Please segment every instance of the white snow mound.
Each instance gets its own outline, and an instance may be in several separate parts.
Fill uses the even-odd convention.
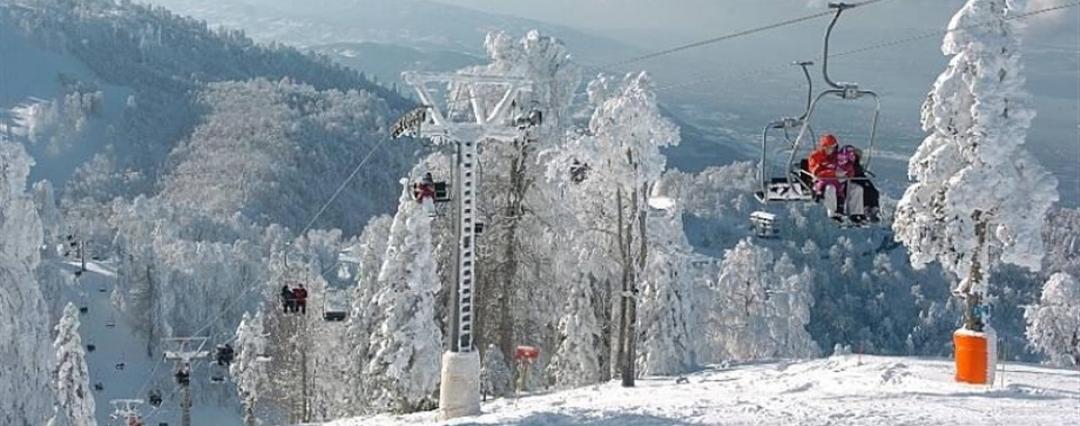
[[[1063,425],[1080,423],[1080,372],[1007,362],[993,387],[954,383],[952,360],[847,355],[809,361],[759,363],[726,368],[713,368],[688,376],[689,383],[677,384],[674,377],[641,378],[636,388],[621,388],[617,382],[559,392],[491,401],[483,405],[483,415],[439,423],[435,411],[401,416],[377,416],[340,420],[326,424],[330,426],[374,425],[469,424],[571,425],[582,424],[627,425],[685,425],[798,424],[802,425],[939,424],[987,425],[1018,424]]]

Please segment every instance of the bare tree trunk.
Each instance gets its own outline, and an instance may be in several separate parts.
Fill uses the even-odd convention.
[[[254,411],[254,406],[255,402],[254,398],[248,398],[245,402],[244,422],[245,426],[256,426],[256,417]]]
[[[146,346],[146,353],[149,358],[153,358],[153,343],[156,339],[154,334],[156,325],[155,318],[155,314],[157,310],[157,303],[156,290],[152,278],[151,269],[149,265],[146,266],[146,277],[148,285],[149,301],[150,308],[148,311],[149,319],[148,324],[148,336]]]
[[[301,408],[302,418],[304,422],[310,421],[309,399],[308,372],[308,348],[310,345],[305,344],[303,348],[301,348],[301,362],[302,366],[301,373],[301,399],[302,397]]]
[[[979,254],[984,248],[987,236],[988,222],[983,218],[984,212],[977,210],[972,213],[972,218],[975,222],[975,230],[977,241],[975,249],[971,255],[972,263],[966,285],[960,291],[965,303],[964,316],[964,329],[982,332],[986,325],[975,311],[981,302],[983,294],[973,290],[984,281],[983,266],[979,259]]]
[[[628,221],[624,219],[624,213],[621,188],[616,192],[617,222],[617,239],[618,253],[622,267],[621,273],[620,314],[618,349],[616,357],[616,367],[620,372],[624,386],[628,386],[626,382],[628,364],[627,359],[629,324],[628,319],[630,287],[630,272],[631,264],[628,251],[630,236],[627,232],[627,227],[623,225]]]
[[[517,287],[516,279],[520,266],[517,235],[524,212],[524,200],[530,184],[526,175],[527,171],[526,164],[528,153],[526,145],[520,142],[515,144],[516,157],[512,159],[509,178],[510,186],[507,196],[507,201],[503,213],[508,222],[504,241],[506,245],[504,259],[499,276],[496,282],[500,283],[504,291],[500,300],[499,317],[500,324],[499,345],[506,359],[512,359],[514,351],[515,339],[515,316],[513,312],[514,299],[516,295]]]
[[[606,382],[610,380],[612,376],[612,331],[613,327],[612,314],[611,283],[606,279],[599,287],[595,276],[589,274],[587,278],[590,286],[594,292],[594,306],[592,307],[600,325],[600,329],[598,354],[598,365],[600,373],[600,382]]]
[[[640,209],[640,197],[645,197],[648,192],[648,184],[645,184],[641,193],[635,192],[632,198],[632,203],[638,227],[638,250],[637,257],[633,262],[630,271],[629,289],[630,295],[627,299],[629,306],[627,310],[627,321],[628,326],[627,339],[627,351],[622,383],[624,387],[631,387],[635,386],[636,372],[637,313],[637,297],[638,293],[637,282],[640,274],[644,269],[647,259],[647,234],[646,229],[647,221],[646,212]],[[628,228],[634,225],[628,224]]]

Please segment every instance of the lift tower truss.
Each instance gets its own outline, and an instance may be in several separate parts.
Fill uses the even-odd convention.
[[[176,363],[177,371],[185,371],[187,376],[186,382],[179,383],[182,391],[181,412],[181,426],[191,426],[191,414],[192,400],[190,378],[193,362],[208,357],[210,352],[205,349],[208,338],[204,337],[175,337],[163,339],[163,357]]]
[[[454,187],[457,213],[456,282],[456,315],[453,321],[450,352],[444,355],[440,407],[444,419],[479,413],[479,359],[474,350],[475,288],[477,212],[479,193],[478,168],[481,143],[490,141],[507,143],[524,138],[529,128],[540,125],[542,115],[537,111],[519,115],[517,99],[522,93],[531,92],[533,83],[530,79],[504,76],[446,73],[422,73],[406,72],[402,79],[414,89],[424,107],[405,115],[393,131],[394,135],[408,134],[431,139],[437,144],[453,144],[456,150]],[[436,95],[442,95],[442,103]]]
[[[417,136],[429,138],[439,144],[456,143],[456,198],[458,227],[456,298],[457,310],[451,348],[452,352],[469,352],[473,350],[474,292],[476,257],[476,212],[479,189],[477,170],[479,163],[479,145],[484,141],[511,142],[522,137],[528,118],[513,116],[515,101],[519,94],[531,91],[532,81],[523,78],[446,73],[410,73],[403,73],[403,80],[413,87],[424,105],[425,113],[414,132]],[[452,91],[441,109],[432,90],[436,84]],[[499,99],[494,105],[488,105],[493,98]]]
[[[142,423],[141,416],[139,407],[145,402],[140,399],[115,399],[109,401],[113,408],[113,413],[110,415],[111,423],[120,426],[130,426]]]

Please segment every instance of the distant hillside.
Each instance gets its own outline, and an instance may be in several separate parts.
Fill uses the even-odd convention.
[[[326,45],[312,46],[310,50],[332,59],[341,64],[357,70],[363,70],[366,75],[385,85],[392,86],[400,83],[400,73],[405,70],[428,71],[451,71],[487,62],[484,58],[456,51],[435,49],[421,49],[404,46],[369,42],[359,43],[334,43]]]
[[[278,217],[271,212],[240,209],[265,222],[295,225],[296,217],[318,207],[314,197],[325,195],[325,182],[346,177],[338,171],[354,166],[356,157],[383,138],[388,121],[412,103],[391,90],[375,84],[360,73],[327,59],[278,44],[259,45],[239,31],[211,30],[204,22],[176,15],[163,8],[106,0],[0,0],[0,113],[0,131],[27,145],[37,161],[32,179],[53,179],[65,200],[107,202],[116,197],[130,198],[140,194],[153,195],[182,179],[167,177],[182,168],[190,148],[204,143],[196,130],[221,121],[213,116],[221,111],[208,94],[221,91],[217,83],[262,79],[262,86],[273,82],[283,90],[304,93],[305,105],[291,104],[293,97],[281,96],[262,104],[252,103],[239,105],[248,119],[286,128],[286,150],[273,150],[271,142],[254,138],[236,139],[248,144],[246,152],[220,152],[241,163],[257,160],[273,169],[295,159],[284,152],[336,152],[332,155],[304,157],[304,168],[323,172],[315,176],[323,181],[297,180],[287,174],[271,174],[263,185],[280,188],[309,184],[294,191],[308,195],[290,215]],[[354,189],[369,212],[392,207],[397,179],[405,172],[400,159],[411,156],[411,148],[390,144],[380,153],[389,157],[383,163],[385,181],[371,182],[372,186]],[[334,118],[318,121],[333,128],[318,128],[305,120],[335,107],[349,111],[344,120]],[[214,186],[213,181],[230,179],[228,174],[212,173],[200,177],[204,189]],[[358,207],[341,204],[332,208],[330,216],[341,218]],[[263,193],[267,200],[244,200],[266,206],[275,194]],[[350,225],[367,220],[354,213]],[[295,113],[287,116],[276,114],[280,107]]]
[[[317,9],[306,3],[292,0],[147,0],[205,20],[213,24],[245,30],[261,41],[276,41],[307,47],[339,43],[373,42],[405,46],[425,50],[449,50],[482,56],[482,42],[487,31],[498,30],[519,34],[535,29],[564,41],[570,50],[582,58],[619,57],[632,54],[636,48],[605,38],[591,35],[570,28],[522,18],[488,13],[428,0],[319,0]]]

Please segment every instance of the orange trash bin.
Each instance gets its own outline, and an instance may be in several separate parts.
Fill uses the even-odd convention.
[[[956,373],[954,378],[959,382],[978,384],[989,384],[989,366],[988,339],[986,334],[963,329],[954,332],[954,349]]]

